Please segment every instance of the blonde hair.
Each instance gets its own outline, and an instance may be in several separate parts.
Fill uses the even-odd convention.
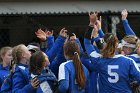
[[[136,45],[136,47],[140,45],[140,39],[138,39]]]
[[[139,52],[140,44],[140,39],[138,39],[136,45],[136,49],[135,50],[140,57],[140,50]]]
[[[1,57],[7,53],[7,51],[12,50],[12,47],[6,46],[7,47],[2,47],[0,50],[0,61],[1,63],[2,59]]]
[[[136,36],[132,35],[128,35],[126,36],[122,39],[128,43],[132,44],[136,44],[138,39]]]
[[[13,60],[17,65],[21,59],[22,55],[22,54],[24,51],[22,48],[22,46],[26,46],[24,44],[20,44],[16,46],[15,46],[12,51]]]

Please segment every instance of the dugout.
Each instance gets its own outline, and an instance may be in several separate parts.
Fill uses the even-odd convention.
[[[80,39],[81,40],[83,40],[83,36],[89,22],[88,15],[88,11],[97,11],[100,13],[98,14],[102,16],[102,28],[104,32],[110,32],[117,33],[120,40],[124,35],[125,35],[123,29],[124,31],[121,20],[121,10],[125,8],[129,11],[128,20],[130,25],[136,34],[140,37],[139,29],[140,29],[139,25],[140,19],[140,6],[139,8],[140,1],[130,1],[126,3],[121,1],[107,1],[109,2],[101,1],[85,1],[79,2],[81,1],[74,2],[68,1],[70,2],[66,2],[62,1],[64,2],[27,2],[29,3],[21,2],[12,2],[0,3],[0,47],[6,46],[8,45],[13,46],[21,43],[28,44],[34,38],[35,38],[34,32],[40,27],[44,29],[45,28],[53,29],[55,37],[57,36],[61,28],[65,27],[69,32],[70,33],[74,32]]]

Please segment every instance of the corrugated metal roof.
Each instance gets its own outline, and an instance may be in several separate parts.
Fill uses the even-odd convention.
[[[0,14],[41,14],[52,14],[56,13],[54,14],[73,13],[87,13],[89,11],[99,11],[103,12],[108,11],[118,12],[124,10],[122,9],[126,9],[131,12],[136,12],[136,11],[140,12],[140,1],[131,1],[127,2],[115,1],[87,1],[79,2],[81,1],[74,2],[70,2],[71,1],[67,2],[30,2],[26,3],[22,2],[14,2],[0,3]]]

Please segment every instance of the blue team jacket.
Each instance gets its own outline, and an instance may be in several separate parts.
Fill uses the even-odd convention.
[[[90,54],[91,58],[91,62],[87,62],[87,64],[91,70],[97,71],[99,74],[99,93],[131,93],[131,89],[129,83],[131,78],[135,78],[138,82],[139,84],[140,82],[140,71],[134,60],[131,59],[122,55],[115,55],[114,57],[110,58],[102,58],[102,56],[98,53],[95,50],[92,46],[89,39],[84,39],[86,50]]]
[[[88,69],[89,73],[89,77],[88,81],[89,79],[88,93],[98,93],[97,86],[98,73],[92,70],[90,70],[90,67],[89,69],[87,63],[90,62],[91,62],[89,56],[85,54],[86,55],[82,55],[81,58],[81,60],[84,66]]]
[[[44,69],[40,75],[36,75],[35,73],[31,73],[31,78],[35,78],[34,77],[38,78],[38,79],[40,82],[40,84],[36,91],[33,93],[53,93],[54,92],[56,87],[57,87],[58,83],[57,79],[54,74],[53,74],[49,68],[45,68],[47,69]]]
[[[54,36],[48,36],[47,39],[48,40],[44,42],[48,44],[47,45],[45,48],[41,48],[41,49],[43,52],[47,52],[53,47],[54,41]]]
[[[89,73],[86,67],[83,65],[83,69],[87,80],[87,84],[84,89],[79,90],[81,89],[79,89],[77,84],[75,80],[75,68],[73,63],[72,60],[69,60],[69,61],[62,63],[59,68],[59,76],[58,81],[59,79],[59,85],[58,89],[60,92],[61,93],[89,93],[86,91],[88,91],[87,87],[88,89],[88,81]]]
[[[127,55],[127,57],[132,58],[137,64],[140,69],[140,56],[136,53],[132,53],[134,54]]]
[[[28,68],[28,66],[23,64],[18,64],[15,69],[15,71],[12,78],[12,93],[35,93],[35,90],[32,86],[30,82],[30,74]]]
[[[58,50],[59,52],[61,48],[62,48],[66,38],[60,35],[61,36],[58,36],[56,40],[55,41],[55,42],[52,47],[49,51],[45,52],[46,53],[48,57],[50,62],[52,62],[56,56],[58,52]]]
[[[9,73],[9,66],[5,67],[2,66],[2,64],[0,64],[0,89],[4,81],[8,75]]]

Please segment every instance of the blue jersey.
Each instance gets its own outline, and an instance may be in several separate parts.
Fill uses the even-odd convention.
[[[36,77],[40,80],[40,84],[38,88],[36,89],[35,93],[53,93],[53,92],[51,88],[51,87],[47,81],[47,76],[44,75],[44,76],[39,75],[42,77],[40,77],[37,75],[31,74],[31,78],[35,78]]]
[[[64,56],[63,48],[63,46],[59,52],[58,50],[58,53],[54,60],[53,60],[49,66],[49,67],[53,73],[54,73],[57,78],[58,78],[58,73],[60,64],[66,61],[66,60]]]
[[[126,57],[128,57],[132,58],[137,64],[140,69],[140,56],[137,54],[131,54]]]
[[[84,39],[84,42],[87,53],[89,53],[91,57],[91,62],[87,62],[86,64],[90,70],[93,70],[98,72],[99,74],[99,93],[131,93],[130,83],[130,79],[133,78],[138,81],[139,84],[140,82],[140,72],[138,67],[133,59],[126,57],[122,55],[117,55],[111,58],[103,58],[100,54],[96,52],[93,46],[91,45],[90,40],[86,39]]]
[[[2,66],[2,63],[0,66],[0,89],[2,85],[7,76],[8,76],[9,72],[9,66],[5,67]]]
[[[90,62],[90,59],[87,54],[83,54],[81,57],[82,64],[87,68],[89,72],[89,77],[88,81],[89,79],[88,93],[98,93],[97,87],[97,83],[98,73],[93,70],[92,70],[89,68],[88,68],[88,64],[86,63]]]
[[[60,51],[63,46],[64,43],[66,38],[60,35],[61,36],[56,37],[58,38],[56,39],[54,44],[53,44],[52,48],[49,49],[51,50],[44,52],[46,53],[48,57],[50,62],[52,62],[56,56],[58,52],[59,51]]]
[[[58,78],[60,83],[59,86],[59,91],[62,93],[88,93],[86,89],[87,89],[88,84],[88,80],[87,83],[87,84],[84,89],[79,89],[78,85],[76,81],[75,68],[73,63],[72,60],[69,60],[69,61],[62,63],[59,68],[59,78]],[[85,75],[86,79],[88,79],[89,72],[88,71],[84,65],[83,64],[83,68]]]
[[[12,93],[35,93],[35,87],[34,89],[30,82],[30,74],[28,68],[28,66],[23,64],[18,64],[20,65],[17,65],[14,73],[12,77]]]
[[[99,73],[99,92],[102,93],[131,93],[130,85],[129,85],[131,77],[132,78],[135,78],[140,84],[140,72],[138,68],[138,67],[134,61],[134,60],[131,59],[122,55],[117,55],[111,58],[105,58],[99,57],[95,56],[97,57],[93,56],[96,55],[95,52],[91,54],[92,56],[91,61],[92,59],[92,62],[88,64],[93,66],[92,67],[93,69]]]
[[[42,50],[42,51],[46,53],[47,52],[53,47],[54,41],[54,36],[48,36],[47,39],[48,40],[42,43],[47,43],[47,46],[46,46],[40,49]]]
[[[57,50],[57,55],[54,60],[53,60],[49,66],[49,67],[53,73],[54,73],[57,78],[58,78],[58,72],[60,64],[66,61],[65,57],[64,56],[63,45],[61,48],[59,45],[59,50],[55,49]],[[83,49],[81,44],[78,38],[74,41],[80,46],[80,54],[83,54]]]

